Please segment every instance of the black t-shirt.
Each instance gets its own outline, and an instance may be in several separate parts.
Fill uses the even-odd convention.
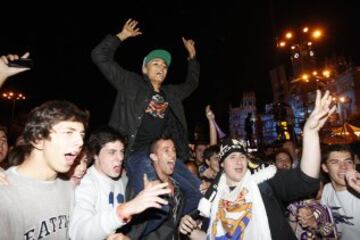
[[[168,103],[166,100],[165,94],[161,91],[160,93],[153,91],[153,95],[150,101],[148,106],[147,106],[143,115],[141,124],[138,130],[133,148],[134,150],[141,149],[145,146],[148,146],[152,141],[161,136],[167,119],[168,107]]]
[[[258,185],[264,203],[268,218],[269,225],[272,237],[272,239],[287,240],[296,240],[295,234],[291,228],[285,214],[285,208],[283,204],[285,202],[290,202],[297,201],[301,199],[305,199],[312,198],[319,188],[319,180],[308,176],[302,172],[300,168],[288,170],[278,170],[274,177]]]

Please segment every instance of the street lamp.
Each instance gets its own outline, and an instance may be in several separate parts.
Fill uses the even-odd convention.
[[[313,95],[309,94],[314,88],[318,88],[320,86],[324,86],[331,74],[330,70],[326,69],[316,69],[316,61],[314,47],[318,41],[322,39],[324,35],[321,29],[310,26],[305,26],[299,29],[295,29],[282,33],[278,40],[277,44],[278,48],[288,50],[290,57],[293,73],[290,82],[291,85],[288,93],[294,109],[295,115],[295,119],[296,124],[301,125],[302,123],[307,117],[309,113],[309,101],[312,101]]]
[[[12,101],[12,105],[11,116],[10,124],[11,124],[9,129],[12,129],[12,127],[11,127],[13,123],[15,111],[16,101],[22,101],[26,100],[26,96],[22,93],[13,91],[6,91],[1,94],[2,98],[8,101]]]
[[[305,72],[301,73],[298,77],[291,80],[291,83],[296,83],[301,81],[304,82],[308,83],[313,80],[314,80],[317,82],[321,81],[319,80],[326,81],[331,77],[331,72],[328,68],[321,70],[320,71],[323,74],[319,74],[319,71],[317,70],[314,69],[311,73],[307,72]]]
[[[323,30],[316,28],[310,28],[306,26],[302,30],[301,32],[297,33],[294,31],[289,31],[283,34],[280,40],[276,45],[280,48],[285,48],[289,46],[290,54],[290,58],[292,63],[293,69],[294,79],[298,78],[305,72],[310,72],[314,70],[315,64],[315,53],[313,49],[313,45],[315,41],[317,41],[321,39],[323,35]]]

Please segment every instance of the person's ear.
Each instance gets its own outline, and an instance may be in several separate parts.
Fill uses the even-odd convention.
[[[158,161],[158,158],[156,154],[152,153],[150,155],[150,159],[155,162],[156,161]]]
[[[98,163],[99,161],[99,156],[98,155],[94,155],[93,158],[95,163]]]
[[[221,162],[220,164],[221,168],[224,168],[224,162]]]
[[[210,160],[209,159],[205,159],[205,163],[209,166],[210,166]]]
[[[31,144],[35,149],[39,150],[43,150],[44,148],[44,144],[45,140],[43,139],[37,139],[39,140],[32,141]]]
[[[327,173],[329,173],[329,171],[327,165],[323,163],[322,165],[321,163],[322,170]]]
[[[30,142],[33,147],[38,150],[43,150],[44,148],[45,142],[45,138],[41,136],[43,135],[40,134],[38,135],[36,140]],[[50,139],[50,136],[49,137]]]

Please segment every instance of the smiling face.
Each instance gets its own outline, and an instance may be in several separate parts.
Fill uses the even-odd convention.
[[[224,160],[221,165],[223,168],[226,175],[227,184],[230,186],[233,186],[240,182],[245,175],[247,170],[248,157],[242,153],[238,152],[234,152],[230,154],[229,154]]]
[[[153,153],[150,154],[150,158],[151,158],[154,164],[154,167],[159,178],[163,180],[170,176],[174,173],[176,160],[176,149],[174,144],[172,140],[168,139],[165,140],[161,139],[156,142],[156,145],[153,152]]]
[[[163,59],[157,58],[156,58],[152,60],[143,67],[143,73],[148,76],[148,77],[153,85],[161,85],[164,81],[167,75],[168,69],[168,67]]]
[[[332,152],[331,152],[326,160],[326,162],[322,164],[322,168],[325,172],[329,174],[331,181],[333,186],[336,191],[341,191],[346,189],[345,174],[346,172],[355,168],[354,161],[350,152],[344,151],[334,151]]]
[[[81,150],[83,145],[83,139],[85,134],[84,129],[83,123],[70,121],[61,121],[53,126],[50,132],[49,138],[37,141],[34,146],[41,151],[41,155],[47,167],[44,171],[48,171],[55,174],[60,173],[64,173],[70,170],[70,169]]]
[[[280,152],[276,154],[275,159],[275,164],[278,169],[291,169],[292,163],[291,158],[287,153],[283,152]]]
[[[101,173],[111,178],[115,179],[120,177],[122,170],[122,166],[124,158],[124,145],[120,140],[116,140],[116,141],[106,143],[101,149],[99,153],[99,154],[94,156],[95,162],[95,168]]]

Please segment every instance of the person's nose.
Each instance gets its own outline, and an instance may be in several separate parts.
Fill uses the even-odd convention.
[[[77,134],[76,135],[74,139],[74,142],[76,146],[80,148],[82,147],[84,143],[83,136],[83,135],[79,133]]]
[[[116,154],[116,156],[115,160],[118,162],[122,163],[124,158],[124,154],[119,152],[119,153]]]

